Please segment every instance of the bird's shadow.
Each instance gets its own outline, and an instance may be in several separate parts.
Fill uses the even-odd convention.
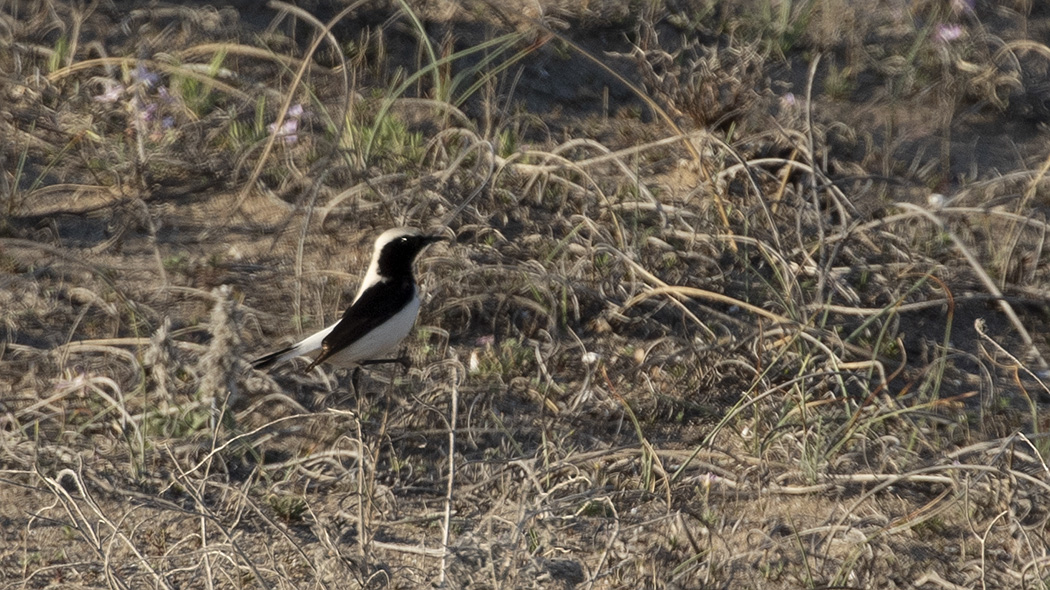
[[[369,401],[380,402],[392,395],[392,386],[396,377],[408,375],[412,364],[408,357],[402,356],[394,359],[381,359],[365,361],[352,368],[338,368],[334,372],[335,383],[330,389],[324,390],[301,391],[306,399],[298,400],[310,411],[324,411],[330,409],[357,410],[361,404]]]

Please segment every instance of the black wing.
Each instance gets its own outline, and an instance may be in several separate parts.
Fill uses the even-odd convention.
[[[380,282],[365,290],[361,295],[344,313],[342,318],[322,342],[321,352],[306,370],[308,372],[331,356],[346,348],[395,315],[410,303],[415,294],[414,281],[410,277],[408,280],[392,282]]]

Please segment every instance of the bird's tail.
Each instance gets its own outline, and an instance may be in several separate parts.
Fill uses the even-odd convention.
[[[252,368],[259,370],[265,370],[275,365],[283,362],[294,356],[293,351],[294,347],[290,346],[285,348],[258,358],[254,359],[251,363]]]

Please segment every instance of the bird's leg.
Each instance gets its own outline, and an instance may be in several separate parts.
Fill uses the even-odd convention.
[[[350,377],[350,386],[351,390],[350,392],[355,398],[359,398],[358,393],[358,388],[361,371],[361,366],[356,366],[351,370]]]

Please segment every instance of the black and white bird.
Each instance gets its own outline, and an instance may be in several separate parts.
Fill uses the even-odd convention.
[[[301,356],[313,357],[306,373],[324,361],[338,367],[350,367],[378,360],[381,356],[394,350],[409,333],[416,319],[420,306],[420,301],[412,267],[416,257],[427,245],[445,238],[425,234],[414,228],[393,228],[384,232],[376,239],[370,264],[364,279],[354,299],[340,320],[292,345],[252,361],[253,368],[265,369]]]

